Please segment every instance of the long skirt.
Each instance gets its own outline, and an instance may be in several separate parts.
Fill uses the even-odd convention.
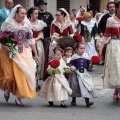
[[[120,40],[111,40],[110,44],[107,45],[106,54],[105,62],[104,71],[104,88],[120,88]]]
[[[43,86],[42,86],[40,91],[38,95],[44,98],[48,101],[59,101],[68,100],[69,98],[68,92],[66,90],[62,85],[57,79],[58,78],[54,77],[51,76],[47,78],[43,84]]]
[[[91,60],[92,56],[94,56],[98,55],[95,47],[95,40],[92,38],[91,42],[85,42],[85,51],[89,56]]]
[[[97,96],[96,90],[94,87],[91,91],[87,91],[89,90],[87,89],[82,81],[80,76],[78,75],[76,75],[78,74],[74,72],[74,74],[73,72],[69,78],[69,82],[71,90],[72,88],[73,94],[72,92],[72,97],[76,97],[91,98],[96,98]]]
[[[38,79],[43,79],[44,66],[45,62],[45,55],[42,41],[39,40],[37,43],[37,48],[38,54],[40,61],[40,63],[37,69],[37,75]]]
[[[24,73],[13,60],[9,58],[8,52],[2,47],[1,46],[0,53],[0,89],[4,90],[8,90],[9,91],[14,95],[20,98],[35,98],[36,96],[36,89],[31,89],[29,85],[28,84],[28,80],[27,82],[26,77]],[[32,56],[31,51],[29,50],[27,50],[29,54],[25,55],[24,59],[26,59],[26,61],[30,58],[29,56],[33,57]],[[23,60],[22,56],[21,58],[20,56],[19,61]],[[29,61],[30,63],[27,64],[31,64],[32,60],[32,59],[31,57],[31,63],[30,60]],[[34,73],[31,74],[35,74],[33,76],[36,74]],[[30,48],[25,48],[28,49]]]

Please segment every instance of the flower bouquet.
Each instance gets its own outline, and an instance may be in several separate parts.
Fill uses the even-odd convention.
[[[60,66],[60,61],[56,59],[54,59],[49,62],[50,68],[48,69],[48,73],[53,76],[55,76],[55,74],[60,74],[60,72],[58,68],[59,64]]]
[[[80,22],[84,20],[84,18],[80,16],[81,17],[78,17],[75,19],[79,21],[77,22]]]
[[[12,58],[16,55],[18,48],[17,46],[18,42],[17,40],[10,37],[9,34],[4,34],[0,36],[0,43],[6,46],[8,46],[11,51],[9,54],[10,58]]]
[[[81,17],[77,17],[76,19],[78,22],[77,28],[79,28],[81,26],[81,22],[85,19],[84,18],[80,16]]]
[[[73,37],[77,42],[82,42],[82,36],[78,33],[76,32]]]

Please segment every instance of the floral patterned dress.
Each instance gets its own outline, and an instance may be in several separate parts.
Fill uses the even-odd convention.
[[[36,88],[35,71],[36,71],[35,67],[35,63],[32,57],[32,54],[30,46],[31,44],[35,44],[35,42],[32,36],[32,31],[29,26],[28,24],[24,24],[21,26],[16,26],[13,19],[4,22],[1,27],[2,32],[7,32],[11,37],[15,38],[18,42],[18,50],[14,58],[9,58],[9,54],[4,47],[1,46],[0,51],[0,87],[1,89],[10,91],[11,93],[20,98],[35,98],[36,96]]]
[[[120,22],[117,21],[113,18],[115,17],[112,17],[108,18],[108,19],[106,27],[106,30],[104,34],[104,36],[102,40],[106,45],[107,43],[106,55],[105,59],[104,76],[104,88],[114,88],[116,89],[114,95],[115,95],[114,98],[115,96],[115,101],[120,102],[120,98],[118,98],[118,92],[120,95]],[[117,100],[116,98],[117,96]]]

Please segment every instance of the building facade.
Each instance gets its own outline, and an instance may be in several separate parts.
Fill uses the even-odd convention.
[[[72,11],[77,12],[81,5],[82,6],[86,8],[96,7],[99,8],[100,12],[101,11],[106,8],[106,6],[109,0],[45,0],[48,4],[46,9],[48,10],[46,11],[50,11],[53,15],[54,16],[57,9],[61,7],[66,9],[68,12]],[[15,5],[18,4],[20,4],[26,8],[27,10],[31,7],[36,6],[36,4],[38,0],[14,0]],[[0,0],[0,7],[3,7],[4,5],[5,0]]]

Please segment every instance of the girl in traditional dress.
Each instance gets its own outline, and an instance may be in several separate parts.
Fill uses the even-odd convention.
[[[87,71],[87,70],[89,67],[90,59],[87,53],[85,53],[85,45],[81,43],[77,43],[76,46],[76,54],[73,55],[69,64],[69,68],[70,67],[72,71],[74,71],[69,78],[69,80],[70,86],[73,92],[72,95],[72,100],[71,105],[76,106],[76,97],[82,97],[84,98],[86,103],[86,107],[88,107],[94,104],[92,103],[94,102],[89,102],[89,99],[92,98],[96,98],[97,96],[96,90],[92,81],[92,77]]]
[[[99,35],[97,33],[97,27],[95,21],[91,20],[91,14],[89,12],[85,12],[83,16],[84,20],[84,21],[81,22],[81,34],[83,37],[83,42],[85,45],[85,51],[88,55],[90,59],[95,55],[96,57],[97,53],[95,47],[95,36]]]
[[[73,54],[73,48],[71,47],[66,47],[64,51],[64,54],[63,59],[67,65],[69,63]]]
[[[102,51],[105,45],[106,44],[107,44],[106,55],[105,61],[104,74],[104,88],[114,88],[115,90],[113,97],[113,98],[116,102],[120,102],[120,0],[117,4],[116,2],[116,7],[117,15],[113,17],[108,18],[106,28],[103,39],[102,38],[102,43],[101,48],[99,52],[99,56],[102,57]]]
[[[46,23],[41,20],[38,20],[38,10],[35,8],[33,7],[29,9],[27,15],[28,19],[29,18],[31,26],[32,26],[33,34],[33,38],[35,38],[36,46],[40,61],[41,61],[38,67],[37,72],[37,79],[43,79],[44,64],[45,58],[43,45],[42,40],[44,39],[43,32],[44,27],[48,26],[47,25]]]
[[[6,102],[8,102],[10,96],[10,92],[14,95],[16,96],[15,102],[17,106],[23,107],[23,104],[21,100],[23,98],[35,98],[36,96],[36,88],[35,71],[36,71],[35,67],[36,67],[33,59],[31,49],[32,49],[35,55],[35,58],[36,62],[39,62],[39,58],[35,47],[35,42],[32,36],[32,30],[31,30],[29,25],[24,21],[26,16],[26,12],[25,8],[20,5],[18,5],[14,7],[11,14],[2,25],[1,28],[1,29],[3,32],[7,32],[11,37],[15,38],[18,42],[18,50],[14,58],[9,58],[9,51],[10,51],[9,47],[5,46],[2,45],[1,49],[0,50],[0,88],[3,90],[5,90],[4,95]]]
[[[61,107],[65,108],[68,106],[64,104],[64,101],[69,99],[69,95],[73,94],[72,93],[71,87],[70,89],[67,79],[64,76],[65,69],[67,69],[68,68],[69,70],[68,65],[67,67],[63,59],[62,58],[62,52],[63,52],[61,48],[57,47],[54,50],[54,59],[59,60],[60,64],[56,69],[54,67],[55,71],[55,75],[54,76],[51,74],[51,76],[47,78],[45,82],[44,82],[38,95],[44,98],[48,101],[50,102],[48,103],[52,106],[54,105],[53,101],[61,101]],[[48,69],[48,73],[54,73],[52,72],[53,68],[49,65],[47,71]]]

